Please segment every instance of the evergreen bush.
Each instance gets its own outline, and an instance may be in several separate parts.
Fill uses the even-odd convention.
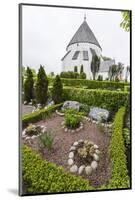
[[[82,72],[79,77],[81,79],[86,79],[86,73]]]
[[[60,77],[58,76],[60,75],[57,75],[54,80],[53,84],[52,93],[52,98],[56,105],[57,104],[59,103],[62,102],[63,87],[61,81]]]
[[[37,75],[36,88],[36,96],[37,102],[43,105],[46,103],[47,99],[48,82],[48,80],[43,66],[41,64]]]
[[[34,83],[32,70],[28,67],[27,66],[26,74],[26,78],[24,84],[24,100],[28,102],[30,102],[34,95],[33,94],[34,90],[33,92],[34,88]]]

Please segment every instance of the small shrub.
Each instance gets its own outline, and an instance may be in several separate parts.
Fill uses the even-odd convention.
[[[53,146],[53,141],[54,141],[53,137],[53,133],[52,130],[46,130],[40,137],[41,147],[45,147],[49,150],[51,150]]]
[[[27,127],[25,131],[28,136],[37,135],[37,134],[41,133],[42,130],[40,126],[32,125],[34,124],[29,124],[29,126]]]
[[[79,77],[81,79],[86,79],[86,73],[82,72]]]
[[[33,100],[34,94],[34,83],[32,70],[28,67],[27,66],[26,74],[26,78],[24,82],[24,99],[25,101],[30,102],[31,100],[32,98]]]
[[[80,104],[80,108],[79,111],[83,113],[85,113],[83,114],[87,116],[90,110],[90,107],[86,104]]]
[[[99,81],[103,81],[103,76],[102,75],[98,75],[97,81],[98,80]]]
[[[82,120],[82,114],[81,114],[76,111],[72,109],[69,109],[65,111],[65,116],[64,120],[65,126],[69,128],[74,129],[78,127],[79,127],[80,123]]]

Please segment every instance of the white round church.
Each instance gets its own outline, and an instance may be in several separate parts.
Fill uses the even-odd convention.
[[[98,41],[94,35],[92,31],[88,25],[86,21],[86,17],[84,17],[84,21],[83,22],[71,40],[68,45],[66,49],[67,51],[66,55],[62,58],[62,71],[74,71],[74,67],[77,66],[78,68],[78,72],[80,72],[80,68],[82,64],[83,66],[83,70],[86,74],[86,78],[88,79],[92,79],[92,75],[90,67],[90,64],[92,60],[92,56],[96,54],[97,56],[101,58],[101,55],[102,49]]]

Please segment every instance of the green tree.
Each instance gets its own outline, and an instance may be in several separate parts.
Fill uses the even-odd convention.
[[[130,30],[130,11],[123,11],[122,14],[123,21],[120,23],[120,25],[125,31],[129,32]]]
[[[110,81],[114,81],[115,79],[115,77],[117,73],[117,65],[113,65],[109,67],[108,76]]]
[[[112,60],[110,57],[102,56],[103,60],[106,61]]]
[[[36,90],[36,96],[37,102],[43,105],[46,103],[47,99],[48,84],[48,80],[43,66],[41,64],[37,75]]]
[[[53,77],[55,76],[54,72],[50,72],[50,76]]]
[[[34,90],[33,86],[34,88],[34,83],[32,70],[28,67],[27,66],[26,73],[26,78],[24,84],[24,100],[28,102],[32,101],[30,100],[33,99],[33,94]]]
[[[117,71],[116,78],[121,80],[122,78],[122,73],[124,68],[122,63],[118,62],[117,69]]]
[[[130,74],[130,67],[128,65],[126,68],[125,81],[126,83]]]
[[[117,81],[122,78],[121,77],[124,67],[123,69],[123,64],[122,63],[118,63],[118,65],[113,65],[109,67],[109,70],[108,75],[110,80],[113,81],[117,80]]]
[[[91,71],[93,76],[93,80],[95,80],[96,76],[99,71],[100,65],[100,58],[96,55],[95,54],[92,58],[91,67]]]
[[[56,75],[55,79],[54,80],[52,91],[52,98],[56,105],[57,104],[59,103],[62,102],[63,87],[61,80],[59,76],[60,75]]]
[[[81,65],[80,72],[80,74],[84,72],[83,67],[83,65]]]
[[[77,66],[74,67],[74,72],[78,72]]]

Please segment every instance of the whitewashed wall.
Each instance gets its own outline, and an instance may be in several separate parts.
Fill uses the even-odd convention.
[[[64,72],[70,71],[74,71],[74,66],[78,66],[78,72],[80,72],[80,66],[83,65],[84,72],[86,73],[86,78],[88,79],[92,79],[91,67],[89,66],[91,66],[92,56],[90,49],[91,48],[95,50],[96,53],[100,58],[101,54],[101,49],[97,46],[93,44],[87,43],[78,43],[78,46],[77,43],[71,45],[67,48],[67,52],[70,51],[71,51],[64,59],[62,62],[62,71],[66,71]],[[83,60],[83,51],[88,51],[88,56],[89,60]],[[76,51],[80,51],[78,58],[76,60],[72,60],[72,58],[74,54]]]

